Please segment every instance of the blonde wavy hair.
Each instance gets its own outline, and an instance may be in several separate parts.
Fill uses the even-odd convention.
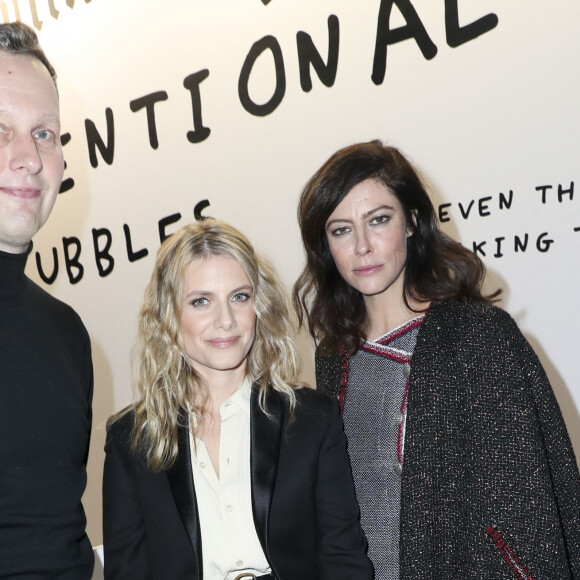
[[[187,269],[191,262],[213,256],[231,256],[239,262],[253,287],[254,295],[254,307],[257,315],[255,339],[248,356],[246,377],[259,386],[259,406],[266,414],[268,393],[273,389],[285,397],[292,413],[296,403],[294,389],[300,386],[298,378],[300,363],[293,340],[286,294],[276,273],[264,259],[257,255],[247,238],[232,226],[212,218],[185,226],[165,241],[159,249],[153,274],[145,292],[144,302],[139,315],[138,336],[133,363],[133,380],[137,401],[133,406],[135,421],[133,433],[133,448],[144,452],[149,468],[155,472],[166,470],[174,464],[178,453],[177,434],[181,423],[190,424],[193,430],[202,418],[208,401],[208,388],[193,369],[183,344],[180,323]],[[189,421],[193,415],[198,421]]]

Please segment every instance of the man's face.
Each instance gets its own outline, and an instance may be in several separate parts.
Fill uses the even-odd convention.
[[[49,73],[39,60],[30,57],[15,55],[0,51],[0,250],[11,253],[25,252],[33,236],[46,221],[53,207],[63,176],[64,164],[60,138],[60,120],[58,94]]]

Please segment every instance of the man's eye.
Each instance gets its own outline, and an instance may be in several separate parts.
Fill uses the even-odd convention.
[[[55,135],[52,131],[46,130],[40,130],[36,132],[35,137],[38,141],[45,142],[54,142],[55,140]]]

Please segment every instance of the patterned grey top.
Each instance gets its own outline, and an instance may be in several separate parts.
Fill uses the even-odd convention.
[[[343,414],[358,501],[361,512],[361,523],[367,537],[369,548],[368,552],[375,568],[375,575],[378,580],[399,580],[399,525],[401,501],[401,478],[403,461],[406,406],[406,398],[411,359],[420,325],[423,319],[423,315],[406,323],[372,342],[364,342],[361,347],[349,360]]]

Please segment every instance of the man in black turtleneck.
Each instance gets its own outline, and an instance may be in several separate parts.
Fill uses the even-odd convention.
[[[32,237],[48,218],[60,187],[64,166],[60,138],[59,104],[54,71],[38,44],[35,33],[23,24],[0,24],[0,579],[16,578],[24,580],[88,580],[92,575],[93,557],[90,543],[85,533],[85,516],[80,500],[86,484],[86,464],[91,423],[92,369],[89,338],[81,320],[71,308],[52,297],[25,276],[24,271]]]

